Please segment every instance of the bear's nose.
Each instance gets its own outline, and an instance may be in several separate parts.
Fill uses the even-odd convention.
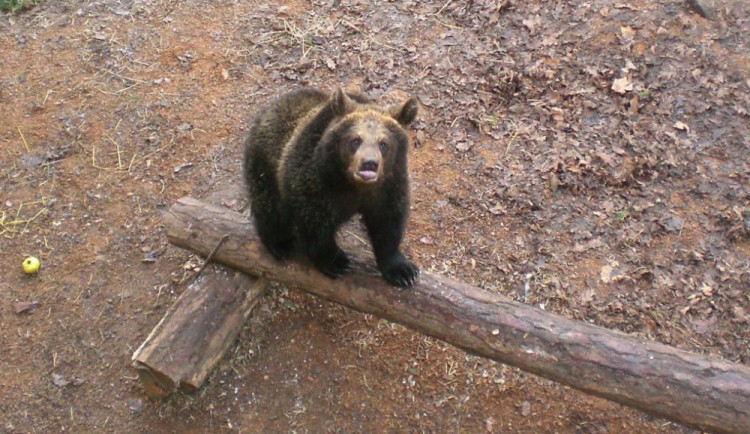
[[[361,171],[368,171],[377,172],[379,164],[379,161],[376,159],[366,159],[361,163],[360,170]]]

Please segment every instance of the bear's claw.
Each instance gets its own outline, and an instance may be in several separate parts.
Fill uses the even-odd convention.
[[[382,271],[383,276],[387,282],[388,282],[392,285],[399,287],[411,287],[417,282],[420,271],[418,267],[412,263],[407,261],[403,261],[395,264]]]
[[[340,252],[330,263],[322,267],[319,267],[320,271],[327,276],[334,279],[340,277],[348,272],[351,268],[352,264],[347,255],[342,252]]]
[[[280,242],[276,242],[272,244],[266,245],[266,247],[276,260],[283,260],[291,257],[294,252],[295,247],[294,242],[294,238],[286,240]]]

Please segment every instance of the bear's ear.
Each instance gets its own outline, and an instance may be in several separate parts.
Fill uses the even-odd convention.
[[[415,119],[418,113],[419,107],[419,103],[416,97],[411,97],[402,103],[393,105],[388,108],[388,111],[391,117],[404,127],[412,123]]]
[[[333,93],[331,99],[331,104],[335,115],[342,116],[347,114],[355,110],[356,106],[356,102],[351,99],[340,86]]]

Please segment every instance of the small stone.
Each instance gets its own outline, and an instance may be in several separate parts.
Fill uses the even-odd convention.
[[[529,402],[524,400],[521,406],[521,415],[525,417],[529,416],[529,415],[531,412],[531,406]]]
[[[70,383],[63,375],[55,373],[52,373],[51,378],[52,376],[52,381],[54,385],[60,388],[62,388],[66,386]]]
[[[135,413],[139,413],[142,409],[142,401],[139,399],[130,399],[128,400],[127,401],[127,406],[131,411]]]

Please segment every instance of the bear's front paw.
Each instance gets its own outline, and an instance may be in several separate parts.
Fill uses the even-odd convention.
[[[295,246],[294,241],[294,237],[289,239],[275,242],[269,242],[266,246],[270,253],[278,260],[282,260],[290,257],[294,252]]]
[[[340,277],[350,270],[351,266],[352,266],[351,262],[345,253],[339,252],[334,259],[323,265],[319,265],[318,267],[321,272],[327,276],[334,279]]]
[[[403,261],[396,262],[384,268],[381,272],[385,280],[394,286],[401,287],[412,287],[416,282],[420,272],[418,267],[412,263],[406,260],[401,260]]]

